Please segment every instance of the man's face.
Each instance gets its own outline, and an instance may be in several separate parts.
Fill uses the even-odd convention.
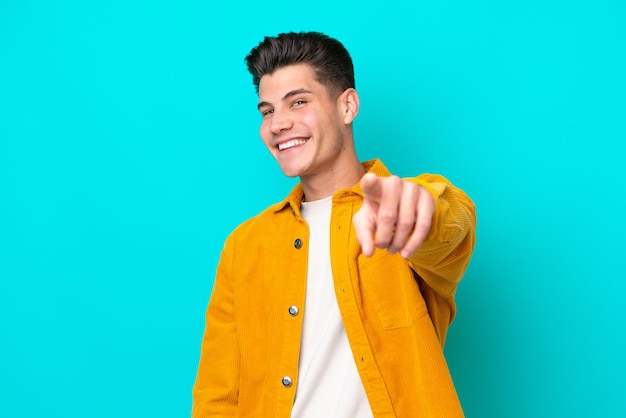
[[[284,174],[290,177],[300,176],[305,179],[310,179],[319,174],[331,170],[339,163],[340,155],[343,149],[345,123],[339,99],[330,96],[325,86],[316,81],[314,71],[308,64],[298,64],[281,68],[270,75],[266,75],[261,78],[259,86],[259,110],[263,118],[260,130],[261,138],[278,163]]]

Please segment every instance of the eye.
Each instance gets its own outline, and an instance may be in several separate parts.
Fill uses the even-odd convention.
[[[273,114],[274,110],[272,109],[267,109],[262,111],[261,110],[261,114],[263,117],[270,116],[268,115]]]
[[[299,106],[307,103],[305,102],[307,101],[299,99],[301,100],[298,100],[294,101],[292,105],[295,106]]]

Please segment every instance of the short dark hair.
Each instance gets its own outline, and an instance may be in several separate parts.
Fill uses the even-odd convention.
[[[352,60],[346,48],[337,40],[319,32],[291,32],[280,34],[274,37],[266,36],[262,42],[252,49],[245,59],[248,70],[252,75],[255,88],[258,94],[260,80],[265,75],[270,75],[280,68],[296,64],[308,64],[314,69],[317,81],[326,87],[330,94],[339,94],[349,88],[355,88],[354,71]]]

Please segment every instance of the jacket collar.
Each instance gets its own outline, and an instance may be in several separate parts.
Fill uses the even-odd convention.
[[[300,214],[300,205],[303,199],[304,195],[301,183],[298,183],[291,191],[284,200],[269,207],[270,212],[279,212],[289,207],[291,208],[292,213]],[[387,176],[392,175],[380,159],[374,159],[361,163],[367,172],[371,172],[379,176]],[[333,200],[339,196],[357,196],[362,197],[360,182],[349,188],[339,190],[335,192]]]

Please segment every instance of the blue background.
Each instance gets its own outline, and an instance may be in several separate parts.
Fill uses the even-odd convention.
[[[403,1],[381,3],[320,1],[307,3],[118,1],[94,2],[3,0],[0,4],[0,417],[188,417],[207,304],[222,241],[236,225],[284,196],[295,181],[283,177],[258,137],[257,98],[242,59],[264,36],[291,30],[320,30],[340,39],[353,55],[362,108],[355,125],[357,148],[361,160],[380,156],[395,174],[442,173],[468,192],[478,207],[478,239],[475,255],[458,292],[458,316],[449,333],[445,352],[467,417],[626,417],[626,317],[624,313],[624,155],[622,144],[626,138],[626,4],[622,1],[451,1],[434,3]]]

